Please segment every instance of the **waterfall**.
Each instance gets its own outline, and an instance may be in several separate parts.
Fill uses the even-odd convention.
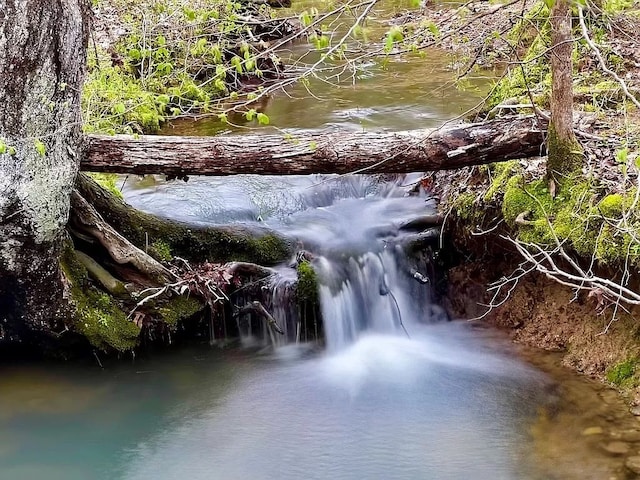
[[[329,350],[337,350],[354,342],[362,333],[382,333],[403,335],[410,337],[412,328],[417,324],[431,321],[435,315],[431,315],[431,291],[427,284],[417,291],[412,283],[417,281],[410,276],[406,255],[399,249],[385,249],[377,252],[368,251],[339,262],[325,258],[319,264],[318,268],[321,281],[320,290],[321,307],[325,329],[326,345]]]
[[[269,285],[260,283],[237,294],[233,299],[236,306],[258,299],[272,315],[285,334],[276,334],[257,316],[244,315],[235,326],[245,346],[280,346],[311,341],[324,335],[328,350],[340,349],[368,332],[382,332],[408,336],[417,323],[444,317],[433,304],[431,286],[411,277],[418,271],[418,279],[429,277],[431,269],[427,258],[405,253],[408,238],[419,236],[428,242],[437,239],[419,232],[419,218],[435,213],[434,201],[423,193],[413,191],[413,185],[419,184],[420,175],[389,177],[362,175],[337,176],[321,175],[279,177],[240,175],[231,177],[194,178],[187,186],[182,181],[163,185],[162,196],[136,194],[128,190],[128,200],[138,207],[153,212],[171,213],[172,218],[204,224],[260,224],[290,238],[313,257],[310,263],[319,279],[319,305],[301,304],[296,297],[296,272],[292,261],[277,267]]]
[[[428,199],[408,196],[397,182],[385,183],[383,189],[373,192],[371,179],[360,177],[354,180],[344,179],[310,196],[308,207],[303,213],[290,220],[290,233],[315,256],[312,265],[319,278],[319,300],[327,350],[334,351],[346,347],[363,335],[370,333],[396,334],[410,337],[412,329],[419,323],[426,323],[444,318],[444,312],[433,304],[433,293],[425,267],[430,258],[418,255],[413,257],[405,252],[402,241],[410,234],[399,227],[422,215],[432,212],[433,208]],[[280,317],[288,329],[294,321]]]

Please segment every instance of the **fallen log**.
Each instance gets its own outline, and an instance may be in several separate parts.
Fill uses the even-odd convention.
[[[502,118],[481,123],[453,125],[433,130],[418,130],[392,133],[384,132],[297,132],[292,135],[224,135],[212,137],[146,136],[86,136],[87,146],[80,168],[85,171],[142,174],[160,173],[180,178],[190,175],[274,174],[278,175],[324,173],[399,173],[451,169],[543,154],[546,122],[533,116],[528,117]]]

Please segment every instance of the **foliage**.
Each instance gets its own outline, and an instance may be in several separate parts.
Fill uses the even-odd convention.
[[[120,15],[126,33],[107,49],[90,49],[89,76],[83,95],[85,130],[89,132],[116,133],[139,133],[156,131],[166,119],[187,113],[199,113],[223,110],[221,101],[237,99],[269,78],[276,78],[279,74],[279,59],[274,55],[262,55],[269,45],[261,39],[259,19],[267,13],[268,7],[264,6],[258,11],[248,12],[249,4],[227,0],[199,0],[187,4],[180,0],[145,0],[135,9],[124,0],[112,0],[125,12]],[[268,123],[268,117],[260,112],[256,119],[261,123]]]
[[[90,173],[90,175],[99,185],[112,193],[122,200],[123,197],[122,193],[117,183],[119,178],[117,174],[107,173]]]
[[[513,65],[507,72],[503,78],[497,82],[487,102],[487,108],[491,109],[509,99],[517,99],[517,103],[529,103],[529,93],[530,91],[537,105],[543,108],[549,105],[551,81],[551,76],[548,47],[550,42],[549,8],[542,2],[538,2],[516,25],[509,34],[507,40],[511,45],[514,52],[525,50],[526,52],[518,64]]]

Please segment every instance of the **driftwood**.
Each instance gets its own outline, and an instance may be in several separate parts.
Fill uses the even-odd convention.
[[[280,327],[277,322],[274,318],[265,308],[259,301],[254,301],[249,303],[238,309],[234,315],[236,317],[242,314],[249,313],[253,313],[263,317],[269,327],[279,334],[284,335],[284,331]]]
[[[191,175],[274,174],[278,175],[324,173],[403,173],[457,168],[542,154],[546,124],[536,117],[517,117],[472,124],[460,124],[433,130],[419,130],[393,133],[381,132],[295,132],[292,136],[280,135],[224,135],[212,137],[146,136],[88,136],[85,154],[81,161],[81,169],[87,171],[144,174],[160,173],[180,178]]]

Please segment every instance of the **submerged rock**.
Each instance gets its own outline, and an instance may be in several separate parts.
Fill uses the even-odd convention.
[[[626,443],[621,441],[613,441],[602,446],[603,450],[613,456],[624,455],[628,453],[631,447]]]
[[[637,474],[640,474],[640,456],[631,456],[626,459],[625,464],[626,467],[633,472]]]
[[[598,435],[603,433],[603,431],[602,427],[596,426],[592,427],[589,427],[583,430],[582,433],[583,436],[587,436]]]

